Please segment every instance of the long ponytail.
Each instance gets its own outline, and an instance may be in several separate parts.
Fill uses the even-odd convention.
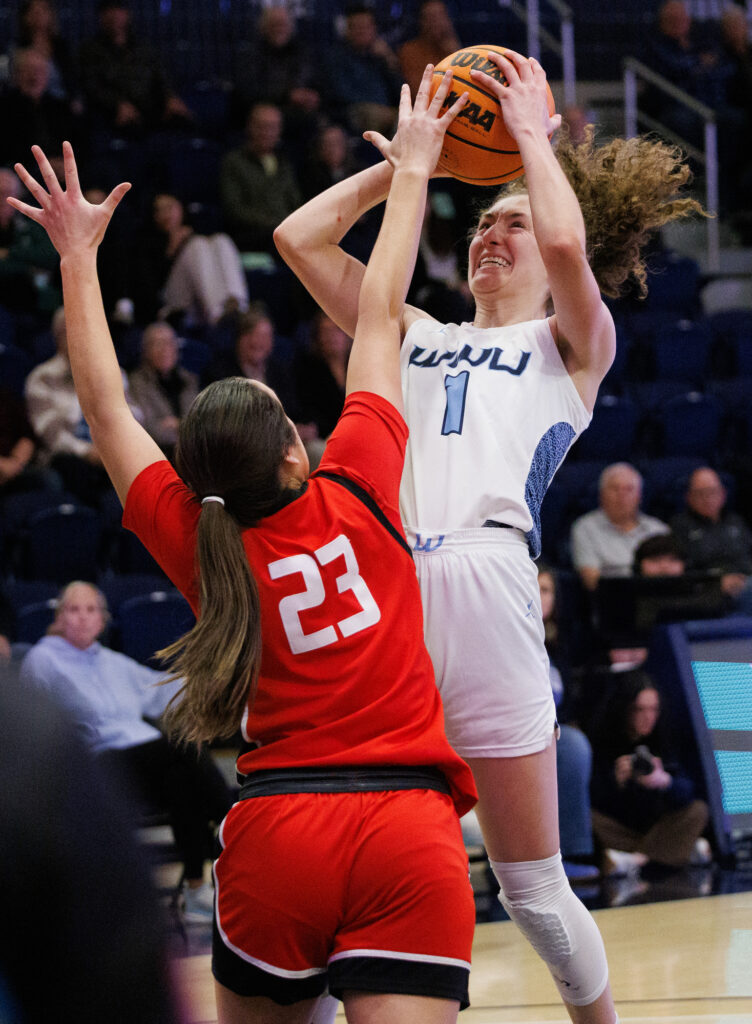
[[[181,424],[176,460],[178,472],[199,497],[218,496],[225,502],[203,501],[197,529],[196,564],[199,586],[200,613],[194,628],[158,654],[171,661],[171,678],[182,677],[185,682],[168,707],[165,723],[169,733],[182,742],[200,742],[232,736],[239,728],[244,709],[255,694],[262,656],[260,606],[258,589],[244,549],[241,531],[277,509],[284,498],[278,470],[295,434],[277,398],[242,378],[227,378],[202,391]]]

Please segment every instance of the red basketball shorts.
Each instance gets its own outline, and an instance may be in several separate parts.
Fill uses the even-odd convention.
[[[294,794],[256,797],[240,801],[229,811],[220,833],[223,850],[215,865],[216,915],[212,966],[215,979],[238,995],[268,997],[284,1005],[315,996],[326,990],[339,997],[347,990],[418,995],[454,999],[466,1007],[475,910],[459,823],[450,798],[431,789],[381,792]]]

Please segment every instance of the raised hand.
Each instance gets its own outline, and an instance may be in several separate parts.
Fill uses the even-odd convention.
[[[433,65],[427,65],[413,105],[411,101],[409,86],[403,85],[400,97],[398,127],[395,137],[390,141],[377,132],[368,131],[363,134],[395,168],[409,166],[430,175],[435,168],[440,156],[443,139],[447,128],[465,105],[469,95],[466,91],[442,113],[442,107],[452,85],[452,70],[446,72],[433,97],[429,96],[433,72]]]
[[[499,67],[507,81],[506,86],[485,73],[472,69],[471,78],[495,95],[500,104],[505,125],[510,134],[516,139],[519,131],[539,127],[549,138],[561,123],[561,114],[549,115],[545,70],[535,58],[528,58],[512,50],[508,50],[503,55],[495,51],[489,51],[487,55],[489,61]]]
[[[13,197],[8,197],[8,202],[17,210],[42,226],[47,232],[52,243],[62,258],[79,253],[95,252],[104,235],[110,220],[119,202],[131,187],[129,183],[118,184],[101,204],[91,204],[82,196],[75,159],[70,143],[63,142],[63,153],[65,176],[65,189],[62,188],[46,156],[40,147],[33,146],[32,151],[41,172],[46,188],[36,181],[21,163],[15,164],[14,168],[19,178],[40,206],[35,208]]]

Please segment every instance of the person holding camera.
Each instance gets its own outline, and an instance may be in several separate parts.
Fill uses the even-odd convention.
[[[591,784],[592,824],[595,837],[603,849],[603,873],[612,875],[637,872],[649,861],[672,867],[708,863],[712,858],[709,844],[702,836],[708,820],[708,804],[695,796],[695,785],[668,748],[661,726],[661,697],[650,677],[644,672],[634,671],[622,678],[617,689],[608,700],[591,738],[594,760]]]

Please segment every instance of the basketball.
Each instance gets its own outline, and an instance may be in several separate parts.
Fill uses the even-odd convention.
[[[444,103],[445,107],[450,105],[466,90],[469,94],[469,101],[447,130],[438,167],[461,181],[476,185],[495,185],[510,181],[522,175],[524,170],[516,143],[505,127],[499,103],[492,93],[478,85],[470,76],[471,69],[479,70],[505,84],[506,80],[498,67],[487,59],[488,51],[505,54],[505,47],[493,45],[476,45],[462,48],[443,59],[435,66],[431,91],[432,96],[446,71],[452,69],[454,74],[452,88]],[[550,88],[547,84],[549,114],[555,114],[555,103]]]

